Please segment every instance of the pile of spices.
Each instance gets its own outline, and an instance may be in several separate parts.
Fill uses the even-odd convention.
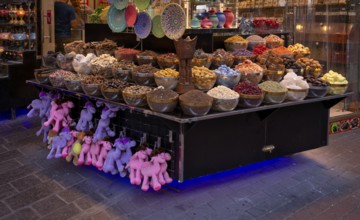
[[[263,68],[258,65],[250,60],[246,60],[242,63],[239,64],[234,68],[241,73],[246,73],[244,74],[251,73],[258,73],[263,71]]]
[[[95,84],[99,85],[104,83],[105,82],[105,78],[101,76],[87,76],[83,78],[82,82],[85,84]]]
[[[154,73],[155,78],[156,77],[169,78],[178,78],[179,76],[179,72],[175,70],[170,68],[167,68],[163,70],[160,70]]]
[[[202,92],[198,90],[192,90],[184,94],[180,95],[179,100],[186,103],[191,103],[197,105],[211,105],[213,100],[212,97],[211,97],[203,92]]]
[[[154,67],[150,64],[143,64],[145,65],[138,66],[133,69],[133,73],[148,73],[153,74],[159,70],[160,69],[158,69]]]
[[[271,93],[284,93],[288,90],[279,83],[274,81],[266,81],[260,84],[259,85],[259,86],[263,91]]]
[[[48,76],[54,78],[60,77],[67,78],[73,77],[75,74],[69,71],[61,70],[57,70],[55,71]]]
[[[309,85],[319,87],[325,87],[330,85],[329,83],[319,78],[318,78],[311,76],[307,76],[309,77],[305,77],[305,79]]]
[[[235,91],[240,94],[251,95],[261,95],[263,92],[261,88],[255,84],[254,83],[246,82],[242,82],[238,84],[234,87],[234,89]]]
[[[150,50],[146,50],[144,51],[139,53],[138,56],[140,56],[145,57],[143,56],[148,57],[156,57],[159,55],[155,52]]]
[[[134,62],[127,60],[122,60],[118,62],[113,65],[113,69],[131,70],[136,67],[137,67],[134,63]]]
[[[172,60],[176,60],[178,59],[176,54],[172,53],[165,53],[167,54],[162,54],[157,57],[159,59]]]
[[[229,53],[227,52],[223,49],[217,49],[213,54],[213,59],[218,60],[226,59],[234,57]]]
[[[238,49],[232,52],[233,57],[234,56],[253,56],[256,55],[252,52],[248,50],[244,49]]]
[[[236,92],[224,86],[218,86],[208,91],[207,94],[212,97],[218,99],[235,99],[239,98],[239,94]]]
[[[211,54],[206,53],[201,49],[197,49],[194,54],[194,58],[196,59],[200,59],[211,58]]]
[[[260,55],[264,53],[264,52],[268,50],[268,48],[262,44],[260,44],[254,48],[252,52],[252,53],[256,55]]]
[[[112,77],[111,72],[112,67],[117,61],[118,60],[114,57],[110,55],[106,54],[103,54],[98,57],[90,61],[90,64],[92,69],[92,73],[94,74],[101,75],[107,78],[108,78]]]
[[[125,81],[117,79],[113,79],[109,80],[106,80],[103,84],[103,88],[110,89],[123,89],[129,86],[129,83]]]
[[[134,95],[144,95],[152,91],[152,88],[147,86],[142,86],[136,85],[134,86],[126,87],[123,91],[123,93],[126,93]]]
[[[283,46],[279,46],[281,47],[278,47],[274,49],[272,49],[272,52],[276,54],[283,55],[291,55],[294,53],[287,48]]]
[[[157,88],[147,94],[147,97],[153,100],[162,101],[167,101],[172,100],[178,98],[179,95],[175,92],[169,89],[159,88]]]
[[[224,42],[229,43],[243,42],[247,42],[247,40],[242,37],[238,35],[235,35],[231,37],[226,39]]]
[[[218,69],[214,70],[215,74],[227,76],[233,76],[238,75],[241,73],[237,71],[232,69],[229,67],[225,65],[221,65]]]
[[[302,66],[298,63],[296,63],[296,60],[291,58],[283,58],[283,62],[285,66],[286,69],[302,69]]]

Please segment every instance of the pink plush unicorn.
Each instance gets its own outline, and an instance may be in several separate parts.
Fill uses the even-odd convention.
[[[104,163],[105,160],[108,154],[108,153],[112,148],[112,143],[108,140],[104,140],[99,142],[100,146],[101,144],[101,148],[99,156],[98,155],[97,161],[95,165],[99,170],[102,170]]]
[[[78,162],[78,166],[83,165],[85,161],[85,154],[87,159],[90,158],[91,158],[90,153],[90,151],[92,143],[92,136],[88,135],[87,135],[83,138],[82,142],[83,140],[82,148],[79,157]]]
[[[54,126],[52,131],[57,132],[62,128],[60,127],[67,127],[71,124],[72,120],[70,116],[69,115],[70,111],[74,106],[74,104],[70,101],[63,102],[58,103],[58,102],[59,101],[55,100],[51,102],[51,105],[50,116],[46,122],[44,122],[44,126],[50,126],[53,122]]]
[[[152,150],[143,146],[142,146],[140,150],[135,153],[130,159],[129,163],[127,164],[126,169],[130,168],[130,180],[131,184],[141,185],[141,174],[140,170],[142,165],[145,161],[148,161],[148,156],[151,154]]]
[[[99,142],[94,143],[94,139],[90,149],[90,153],[87,158],[86,165],[88,165],[93,164],[91,165],[95,166],[98,159],[98,156],[100,152],[100,147],[101,147]]]
[[[151,182],[152,188],[156,191],[160,190],[161,189],[161,185],[158,180],[158,178],[161,168],[161,164],[166,163],[165,159],[159,154],[157,155],[152,157],[150,162],[146,162],[142,163],[140,171],[143,176],[143,180],[141,189],[146,192],[149,188],[150,183],[150,179],[151,177]]]
[[[162,185],[171,183],[173,181],[170,177],[167,171],[167,166],[168,168],[166,161],[170,161],[171,159],[171,155],[168,153],[163,153],[165,152],[161,153],[160,152],[161,159],[162,157],[165,161],[165,162],[160,164],[161,169],[160,170],[158,177],[159,183]]]

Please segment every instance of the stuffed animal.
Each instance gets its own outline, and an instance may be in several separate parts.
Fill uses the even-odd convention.
[[[62,157],[65,158],[67,157],[71,148],[77,139],[77,137],[79,133],[79,132],[75,130],[71,130],[70,132],[72,136],[72,137],[67,143],[65,147],[63,148],[62,153]]]
[[[99,143],[101,147],[100,154],[98,156],[95,166],[100,170],[102,170],[104,162],[106,158],[108,153],[112,148],[112,142],[111,144],[110,140],[102,140],[104,141],[100,141]]]
[[[70,132],[69,128],[63,128],[59,135],[52,138],[51,149],[47,157],[47,159],[50,159],[54,157],[55,155],[55,158],[59,158],[62,156],[61,152],[62,148],[66,146],[66,143],[70,140],[72,136]]]
[[[125,177],[127,173],[125,169],[125,163],[126,165],[129,161],[132,155],[131,148],[135,146],[137,142],[133,141],[129,141],[131,140],[127,138],[119,138],[117,139],[116,139],[114,144],[115,148],[109,152],[104,163],[103,170],[105,173],[110,172],[114,175],[118,173],[119,172],[121,177]]]
[[[160,154],[152,156],[152,157],[150,161],[143,162],[140,169],[141,173],[143,176],[142,186],[141,189],[146,192],[149,188],[150,183],[150,179],[151,177],[151,182],[152,188],[156,191],[160,190],[161,189],[161,185],[158,180],[158,178],[161,168],[161,164],[166,163],[165,159],[164,159]]]
[[[115,132],[111,130],[109,126],[110,124],[110,119],[115,117],[116,115],[117,114],[109,109],[110,108],[105,107],[102,111],[101,118],[98,123],[93,139],[93,142],[98,142],[99,140],[103,140],[106,136],[113,137],[115,136]]]
[[[92,136],[88,134],[86,134],[83,139],[83,143],[81,149],[81,150],[78,161],[78,166],[80,166],[84,164],[86,155],[86,159],[90,158],[90,150],[92,143]]]
[[[76,126],[76,128],[78,131],[82,131],[87,132],[91,129],[93,128],[93,122],[92,124],[93,114],[97,111],[91,102],[86,102],[86,103],[82,111],[81,110],[80,118]]]
[[[98,157],[100,153],[101,146],[100,141],[95,143],[94,144],[94,140],[93,139],[93,143],[90,148],[90,153],[86,163],[88,165],[92,164],[93,166],[97,166],[96,165],[98,158]]]
[[[140,185],[141,183],[141,174],[140,169],[142,165],[145,161],[148,161],[148,157],[151,153],[153,151],[144,145],[139,148],[139,149],[130,159],[129,163],[127,164],[126,169],[130,169],[130,183],[133,184]]]
[[[166,161],[170,161],[171,159],[171,155],[168,153],[163,152],[159,154],[165,161],[164,163],[160,164],[161,169],[160,170],[158,177],[159,183],[162,185],[171,183],[173,181],[170,177],[167,171],[167,165]]]
[[[72,120],[70,116],[69,115],[70,111],[74,106],[74,104],[70,101],[63,101],[55,100],[51,102],[51,106],[50,115],[47,121],[45,123],[44,121],[44,126],[50,126],[50,124],[54,124],[53,130],[54,132],[58,132],[62,127],[67,127],[71,124]]]
[[[82,132],[78,133],[76,137],[77,137],[77,139],[72,146],[70,151],[66,158],[66,161],[69,162],[73,161],[73,163],[76,167],[78,164],[78,159],[81,152],[81,150],[82,146],[80,142],[84,137],[85,134]]]

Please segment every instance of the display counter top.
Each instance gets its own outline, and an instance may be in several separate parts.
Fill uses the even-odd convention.
[[[129,109],[129,110],[141,112],[146,115],[152,115],[156,116],[179,123],[189,123],[206,120],[226,117],[243,114],[255,112],[259,112],[269,110],[276,110],[276,109],[312,103],[331,100],[336,99],[340,99],[345,98],[351,95],[353,93],[348,93],[341,95],[331,95],[320,98],[310,98],[300,101],[287,101],[280,104],[264,105],[254,108],[242,108],[238,107],[234,110],[229,112],[222,112],[210,111],[208,115],[202,116],[192,117],[184,115],[181,111],[175,111],[175,113],[169,113],[165,114],[152,111],[150,109],[130,106],[124,103],[107,100],[101,97],[90,96],[83,93],[77,92],[73,92],[63,88],[57,88],[47,84],[41,84],[33,80],[28,80],[27,83],[43,88],[51,90],[56,90],[66,94],[78,97],[81,97],[94,100],[98,100],[106,102],[113,103],[119,105],[123,109]]]

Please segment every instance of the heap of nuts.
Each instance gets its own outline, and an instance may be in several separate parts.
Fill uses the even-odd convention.
[[[317,87],[325,87],[330,85],[329,83],[319,78],[317,78],[312,76],[308,76],[306,77],[305,78],[305,79],[309,85]]]
[[[285,69],[285,65],[282,63],[284,62],[282,57],[281,57],[277,54],[276,54],[271,51],[268,52],[258,57],[257,56],[257,60],[260,65],[264,68],[274,71],[282,71]]]
[[[167,78],[178,78],[179,76],[179,72],[175,70],[170,68],[167,68],[163,70],[160,70],[154,73],[155,78],[156,77]]]
[[[118,60],[114,57],[110,55],[106,54],[103,54],[98,57],[92,60],[90,63],[92,69],[92,73],[96,75],[101,75],[107,78],[111,78],[112,76],[111,71],[112,67],[117,61]]]
[[[123,91],[123,93],[125,93],[135,95],[145,95],[153,90],[152,89],[152,88],[147,86],[143,86],[135,85],[134,86],[130,86],[125,88]]]
[[[304,45],[297,43],[294,45],[290,45],[289,44],[288,49],[294,53],[306,54],[310,54],[310,50],[309,48],[304,46]]]
[[[110,80],[106,80],[103,84],[103,88],[108,89],[121,89],[121,90],[129,86],[129,83],[125,81],[117,79],[112,79]]]
[[[217,77],[217,75],[207,68],[205,67],[198,67],[196,66],[192,68],[192,80],[196,88],[200,89],[201,90],[207,90],[211,89],[214,85],[216,81]]]
[[[49,77],[54,78],[62,77],[63,78],[69,78],[74,76],[75,74],[69,71],[61,70],[57,70],[55,71],[49,75]]]
[[[307,72],[311,72],[320,71],[322,68],[321,64],[316,60],[308,58],[301,58],[297,60],[296,63],[302,66],[303,69]]]
[[[114,63],[113,68],[114,69],[130,70],[131,70],[136,67],[138,67],[131,61],[125,60],[121,60],[121,61]]]
[[[105,82],[105,78],[101,76],[95,76],[89,75],[91,76],[87,76],[83,78],[82,83],[85,84],[93,84],[100,85],[104,83]]]
[[[263,94],[263,92],[261,88],[255,84],[250,82],[241,82],[235,86],[234,89],[237,93],[247,95],[259,95]]]
[[[117,45],[116,42],[113,41],[108,39],[104,39],[106,40],[99,42],[96,46],[96,50],[99,51],[115,51],[117,49]]]
[[[285,66],[286,69],[300,69],[303,67],[298,63],[296,63],[296,60],[292,58],[283,58],[283,62]]]
[[[133,69],[133,72],[134,74],[139,73],[148,73],[153,74],[159,70],[160,69],[158,69],[154,67],[150,64],[143,64],[145,65],[137,66]]]

